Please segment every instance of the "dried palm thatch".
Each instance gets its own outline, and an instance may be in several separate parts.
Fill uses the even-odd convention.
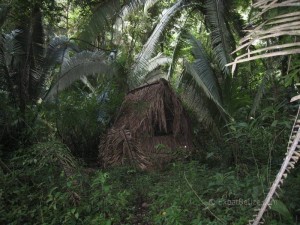
[[[261,10],[253,19],[254,29],[247,30],[247,34],[244,38],[240,40],[240,46],[233,53],[243,50],[247,52],[237,57],[234,62],[227,64],[227,66],[232,66],[232,71],[234,71],[238,63],[264,58],[294,54],[300,54],[300,44],[299,40],[300,32],[300,4],[299,0],[258,0],[253,4],[253,8]],[[256,41],[265,41],[269,40],[270,45],[256,50],[251,47]],[[279,44],[270,41],[283,36],[289,36],[291,41],[289,43]],[[278,15],[273,17],[274,13],[269,16],[268,13],[278,8]],[[259,18],[264,16],[264,20],[260,22]],[[279,10],[284,8],[289,10]]]
[[[142,169],[150,169],[160,167],[167,162],[175,158],[175,150],[184,151],[189,152],[192,146],[191,133],[188,116],[180,100],[173,91],[166,80],[161,79],[157,81],[140,87],[129,92],[123,103],[118,116],[113,126],[102,140],[99,147],[99,156],[105,166],[121,165],[128,163]]]

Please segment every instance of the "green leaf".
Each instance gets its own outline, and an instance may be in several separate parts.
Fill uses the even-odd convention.
[[[172,6],[166,10],[158,24],[156,26],[150,37],[144,45],[143,48],[137,57],[133,66],[132,67],[132,71],[130,75],[131,79],[130,87],[133,88],[143,83],[145,75],[144,71],[146,67],[147,69],[148,62],[151,58],[154,52],[156,46],[160,37],[168,24],[178,10],[180,10],[182,6],[183,0],[179,0]]]
[[[59,77],[55,83],[51,88],[45,98],[47,100],[51,100],[56,94],[72,85],[76,81],[80,79],[84,76],[99,74],[105,74],[109,71],[111,73],[114,71],[110,65],[107,61],[107,58],[103,52],[99,51],[94,52],[88,51],[84,51],[77,54],[71,58],[63,64],[61,69],[61,73]]]
[[[211,32],[211,38],[213,47],[213,51],[218,61],[220,67],[225,74],[229,75],[230,73],[229,69],[225,65],[233,60],[231,58],[231,53],[233,50],[233,46],[234,41],[231,34],[226,22],[226,13],[225,0],[211,0],[206,2],[205,7],[207,15],[207,19]]]
[[[293,218],[290,212],[287,207],[282,201],[278,200],[274,200],[271,206],[271,210],[272,210],[278,213],[284,217],[286,219],[290,221],[292,221],[292,217]]]

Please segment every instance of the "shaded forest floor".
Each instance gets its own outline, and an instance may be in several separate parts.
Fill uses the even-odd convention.
[[[72,175],[60,171],[52,165],[41,164],[33,159],[29,162],[20,156],[13,159],[16,161],[23,160],[23,166],[15,169],[13,173],[7,174],[1,174],[0,203],[0,224],[7,224],[146,224],[202,224],[209,225],[230,224],[239,225],[246,224],[253,213],[253,209],[259,207],[263,200],[268,189],[268,183],[272,182],[279,166],[271,170],[266,167],[258,168],[244,164],[239,166],[229,167],[214,164],[213,160],[209,163],[202,164],[197,161],[181,162],[172,163],[162,171],[150,172],[144,172],[127,167],[112,168],[108,170],[102,170],[88,169],[72,171]],[[289,176],[283,190],[282,197],[276,206],[266,214],[267,224],[296,224],[297,214],[295,210],[300,204],[299,194],[300,190],[299,179],[299,168]],[[33,170],[28,170],[29,166]]]

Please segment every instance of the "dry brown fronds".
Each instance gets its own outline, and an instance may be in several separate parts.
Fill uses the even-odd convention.
[[[129,92],[123,103],[118,116],[112,128],[109,130],[107,135],[102,141],[99,148],[101,158],[105,166],[114,165],[122,165],[127,161],[131,164],[137,166],[142,169],[150,168],[155,164],[154,155],[157,154],[155,146],[162,144],[171,149],[177,148],[190,149],[192,146],[190,125],[188,116],[184,109],[180,100],[173,91],[166,80],[162,79],[153,83],[142,86]],[[169,154],[161,155],[161,159],[167,159],[162,161],[168,161],[172,158]]]

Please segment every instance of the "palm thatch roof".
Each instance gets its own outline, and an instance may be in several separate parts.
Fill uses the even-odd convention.
[[[129,164],[142,169],[150,169],[160,167],[176,157],[176,153],[184,151],[190,151],[192,146],[191,129],[188,116],[180,100],[173,91],[166,80],[162,79],[157,81],[137,88],[129,92],[125,98],[114,124],[105,137],[101,141],[99,148],[99,156],[103,163],[104,167],[118,165]]]

